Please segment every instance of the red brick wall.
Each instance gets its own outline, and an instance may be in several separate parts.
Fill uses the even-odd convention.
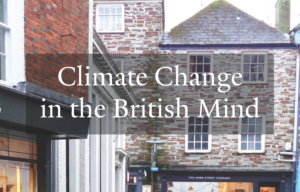
[[[87,87],[68,87],[61,85],[58,79],[58,73],[60,69],[66,66],[76,67],[78,65],[87,65],[88,37],[88,1],[76,0],[25,0],[25,43],[26,81],[48,89],[70,96],[77,98],[87,96]],[[67,74],[65,73],[64,78],[71,82],[78,77],[78,72],[76,75],[71,71]],[[58,58],[50,57],[44,54],[58,54]],[[73,36],[60,37],[63,35],[67,35],[72,34]],[[69,54],[67,58],[65,54]],[[60,60],[64,57],[64,61]]]

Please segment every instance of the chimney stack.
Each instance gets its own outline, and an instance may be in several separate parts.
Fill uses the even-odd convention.
[[[277,0],[277,2],[275,6],[275,24],[275,28],[279,29],[280,30],[285,33],[289,33],[290,29],[290,0]]]

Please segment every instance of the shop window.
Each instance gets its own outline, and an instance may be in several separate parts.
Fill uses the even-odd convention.
[[[242,60],[242,67],[243,79],[243,83],[251,83],[255,84],[260,83],[266,83],[267,81],[267,55],[263,54],[244,54]]]
[[[211,81],[210,77],[211,79],[210,75],[207,75],[205,80],[203,74],[205,73],[209,73],[213,72],[212,57],[212,55],[205,54],[203,55],[188,55],[188,69],[190,80],[192,80],[198,78],[198,80],[202,82],[202,81],[206,80],[206,82],[210,82]],[[198,75],[194,74],[197,73]]]
[[[124,5],[122,4],[97,4],[96,17],[96,27],[98,32],[124,32]]]
[[[264,152],[265,134],[264,136],[265,130],[265,115],[258,115],[261,116],[257,118],[253,118],[245,117],[240,119],[239,134],[239,152],[243,153]]]
[[[188,152],[209,152],[211,149],[211,118],[206,117],[202,118],[199,118],[195,116],[193,116],[186,119],[186,130],[185,145],[186,143],[185,151]]]

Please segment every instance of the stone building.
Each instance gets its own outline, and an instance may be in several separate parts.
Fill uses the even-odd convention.
[[[148,75],[146,87],[132,86],[133,91],[144,104],[154,103],[163,107],[171,104],[176,106],[177,102],[176,98],[180,98],[180,105],[187,105],[187,109],[180,107],[180,112],[173,108],[175,116],[179,114],[182,118],[130,118],[129,130],[126,139],[127,150],[136,153],[130,156],[130,176],[129,191],[142,191],[142,185],[152,185],[155,191],[190,191],[194,190],[221,191],[292,191],[293,155],[296,149],[294,138],[295,122],[294,118],[296,81],[296,66],[297,50],[290,40],[289,36],[269,26],[225,1],[216,1],[175,27],[169,32],[164,32],[164,2],[159,0],[139,1],[94,1],[94,25],[101,38],[119,66],[126,73],[130,71],[137,73],[144,72]],[[224,72],[231,74],[240,72],[243,77],[243,84],[237,87],[229,83],[231,89],[223,94],[218,91],[219,86],[193,86],[190,82],[185,86],[162,86],[155,81],[155,72],[162,67],[170,67],[163,70],[160,75],[161,82],[167,84],[171,81],[175,82],[176,70],[187,75],[187,80],[180,74],[180,82],[195,80],[196,75],[190,76],[193,72],[201,76],[205,71],[215,74],[215,81],[218,82],[217,74]],[[243,109],[252,104],[257,96],[259,118],[218,118],[214,111],[211,117],[198,118],[200,107],[199,99],[204,99],[208,108],[212,109],[215,99],[221,99],[220,106],[241,104]],[[120,7],[120,13],[111,12],[112,7]],[[150,168],[154,165],[159,168],[158,172],[151,172]],[[189,118],[183,118],[185,110],[188,114]],[[158,117],[158,109],[153,111]],[[221,110],[223,117],[226,110]],[[293,149],[286,147],[291,144]],[[206,79],[209,83],[213,79]],[[199,82],[205,81],[199,78]]]

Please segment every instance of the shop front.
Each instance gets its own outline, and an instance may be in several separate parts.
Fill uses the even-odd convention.
[[[187,192],[191,191],[212,192],[284,192],[289,191],[291,186],[292,172],[254,172],[240,172],[204,171],[166,171],[161,173],[162,185],[162,192]]]

